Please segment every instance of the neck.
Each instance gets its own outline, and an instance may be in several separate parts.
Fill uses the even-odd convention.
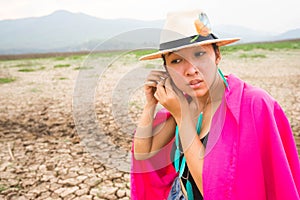
[[[225,90],[225,85],[223,81],[218,75],[219,79],[215,81],[213,85],[210,87],[209,92],[205,95],[196,99],[194,99],[198,104],[197,108],[198,112],[197,117],[197,119],[199,115],[202,111],[204,118],[204,126],[208,123],[208,127],[213,116],[216,111],[221,103]]]
[[[207,94],[201,97],[199,97],[196,99],[196,103],[197,102],[199,106],[198,105],[198,109],[200,112],[204,111],[205,107],[212,102],[211,99],[210,95],[208,92]]]
[[[220,103],[223,97],[225,91],[225,87],[226,87],[223,81],[222,79],[221,81],[221,77],[217,76],[217,80],[213,83],[209,89],[209,91],[203,96],[196,99],[195,99],[199,106],[198,107],[198,108],[200,112],[209,104],[216,104]]]
[[[225,92],[225,89],[226,87],[224,82],[220,76],[218,76],[217,75],[216,80],[212,85],[209,90],[209,95],[211,99],[212,102],[215,103],[221,102],[222,99]]]

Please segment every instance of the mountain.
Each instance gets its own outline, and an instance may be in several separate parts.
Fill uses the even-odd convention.
[[[255,30],[248,28],[240,26],[230,25],[218,25],[214,27],[213,28],[213,29],[217,36],[221,38],[238,37],[240,37],[242,42],[245,43],[245,42],[249,43],[249,42],[268,41],[273,40],[274,34],[257,30]]]
[[[279,35],[274,38],[276,40],[283,40],[292,39],[296,39],[300,38],[300,28],[298,29],[294,29],[286,32]]]
[[[160,31],[163,26],[164,20],[146,21],[131,19],[103,19],[94,17],[81,13],[73,13],[66,11],[57,11],[49,15],[41,17],[28,18],[12,20],[4,20],[0,21],[0,54],[40,53],[49,52],[56,52],[77,51],[97,49],[102,50],[120,49],[143,48],[158,47]],[[288,32],[277,36],[261,32],[248,29],[243,27],[226,25],[228,26],[217,26],[214,30],[218,33],[223,33],[218,35],[224,37],[233,37],[238,36],[243,38],[243,42],[261,41],[286,39],[299,37],[299,29]]]
[[[81,48],[85,48],[85,45],[92,42],[96,44],[120,33],[149,27],[156,28],[162,27],[162,21],[146,21],[127,19],[117,19],[113,20],[109,19],[101,19],[80,13],[72,13],[65,11],[57,11],[52,14],[44,17],[19,19],[15,20],[4,20],[0,21],[0,53],[4,54],[36,52],[59,51],[70,51],[83,50]]]

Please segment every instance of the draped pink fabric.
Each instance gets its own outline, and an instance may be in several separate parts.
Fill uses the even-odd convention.
[[[221,104],[214,116],[206,148],[206,155],[204,159],[203,177],[204,199],[209,200],[227,199],[234,200],[254,200],[262,200],[267,199],[276,200],[287,199],[292,200],[300,199],[300,164],[295,143],[289,123],[283,111],[277,102],[264,91],[249,85],[240,80],[233,75],[228,75],[227,80],[230,86],[226,90]],[[131,187],[131,199],[166,199],[173,180],[176,175],[174,169],[169,160],[171,142],[163,151],[150,160],[140,161],[132,160]],[[169,117],[168,111],[164,110],[159,112],[155,120],[155,125],[161,123]],[[167,165],[163,168],[157,170],[157,166],[162,165],[162,161],[166,161]],[[145,173],[135,173],[138,171],[148,171]],[[142,166],[142,170],[135,170]]]
[[[169,144],[158,153],[154,156],[149,159],[145,160],[136,160],[132,154],[131,181],[131,199],[136,200],[141,200],[165,199],[168,195],[173,181],[176,176],[177,175],[170,159],[170,152],[172,147],[173,139]],[[153,123],[153,127],[155,127],[166,121],[170,117],[170,113],[166,109],[162,109],[157,113]]]

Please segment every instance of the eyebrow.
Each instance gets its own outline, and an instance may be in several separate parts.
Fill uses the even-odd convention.
[[[174,50],[165,54],[167,56],[173,55],[172,54],[180,51],[181,49],[177,50]],[[200,47],[200,51],[206,51],[202,48],[204,47],[198,46]]]
[[[178,50],[173,50],[175,51],[168,52],[167,55],[169,56],[176,52],[180,51]]]

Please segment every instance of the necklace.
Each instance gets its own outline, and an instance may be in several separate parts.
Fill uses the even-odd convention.
[[[175,135],[175,142],[176,148],[174,158],[174,165],[177,173],[178,171],[179,173],[179,178],[181,178],[183,174],[186,164],[186,160],[184,156],[183,156],[181,164],[179,163],[181,155],[184,153],[180,151],[179,144],[179,131],[178,126],[176,126]],[[191,183],[190,182],[188,179],[188,177],[187,175],[186,182],[186,187],[187,195],[189,200],[194,200],[193,192]],[[201,112],[198,118],[196,128],[198,136],[199,136],[202,124],[203,118],[203,112]]]

